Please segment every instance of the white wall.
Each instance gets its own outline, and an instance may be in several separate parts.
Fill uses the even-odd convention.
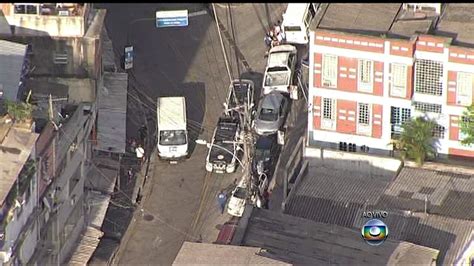
[[[398,172],[402,165],[401,161],[397,159],[387,157],[375,156],[364,154],[348,152],[344,152],[336,150],[325,149],[306,147],[303,155],[307,158],[316,159],[316,165],[320,164],[323,165],[335,167],[339,170],[344,170],[369,173],[375,175],[383,175],[392,174]]]

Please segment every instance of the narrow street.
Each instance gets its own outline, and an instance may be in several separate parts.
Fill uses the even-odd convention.
[[[226,214],[220,215],[215,197],[220,189],[226,188],[231,189],[233,181],[242,177],[241,167],[231,175],[207,174],[204,167],[208,149],[204,146],[196,146],[194,141],[198,138],[210,140],[228,90],[229,81],[215,21],[211,15],[199,11],[207,10],[205,6],[197,4],[112,4],[102,6],[107,9],[106,26],[118,59],[122,56],[124,46],[128,43],[134,46],[134,67],[129,76],[129,114],[127,125],[128,137],[137,137],[132,133],[137,131],[141,124],[147,124],[150,135],[154,137],[156,109],[156,98],[160,96],[185,96],[187,103],[191,158],[174,165],[152,158],[152,167],[144,192],[144,196],[137,220],[132,222],[129,228],[129,239],[122,240],[122,246],[115,261],[121,264],[156,264],[171,265],[184,240],[210,242],[214,241],[218,233],[218,226],[231,218]],[[239,59],[245,62],[241,68],[242,76],[254,80],[255,84],[260,88],[265,64],[263,37],[268,26],[274,23],[284,10],[285,4],[238,4],[233,6],[234,25]],[[154,19],[156,10],[179,9],[189,9],[189,26],[184,28],[156,28]],[[230,48],[225,32],[230,26],[228,12],[226,6],[215,6],[220,22],[224,27],[222,36],[233,75],[237,79],[234,51]],[[148,152],[155,147],[149,146]]]

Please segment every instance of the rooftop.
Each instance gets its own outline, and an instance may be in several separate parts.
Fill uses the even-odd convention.
[[[417,34],[431,34],[446,37],[453,38],[452,44],[456,45],[474,47],[474,6],[469,3],[444,3],[441,7],[441,16],[434,9],[435,4],[422,4],[418,6],[425,6],[415,10],[411,7],[404,9],[402,3],[330,3],[332,4],[322,5],[321,20],[311,27],[313,29],[317,28],[358,34],[379,36],[384,35],[389,37],[409,39]]]
[[[388,211],[389,215],[384,221],[390,229],[392,239],[409,242],[436,249],[440,251],[438,262],[444,264],[452,264],[465,244],[474,227],[472,208],[474,204],[474,175],[468,171],[454,173],[450,171],[431,170],[407,167],[402,168],[397,177],[369,174],[362,172],[342,170],[320,166],[316,159],[309,159],[308,173],[301,180],[289,197],[285,209],[285,213],[319,222],[343,226],[348,228],[359,229],[367,219],[362,218],[362,211],[367,210],[383,210]],[[425,195],[427,200],[427,209],[428,215],[423,214],[425,205]]]
[[[359,31],[365,33],[369,32],[384,33],[389,31],[402,5],[401,3],[350,3],[336,3],[334,4],[329,4],[325,13],[320,23],[318,28],[345,31],[356,33]]]
[[[98,101],[98,121],[97,136],[98,150],[112,152],[125,153],[126,133],[127,94],[128,74],[124,73],[114,73],[104,72],[104,87],[99,90]]]
[[[361,239],[359,230],[352,229],[335,225],[320,223],[309,220],[262,209],[253,209],[241,244],[248,246],[258,246],[266,250],[269,257],[294,264],[315,265],[385,265],[390,261],[392,265],[413,264],[429,264],[439,255],[437,250],[409,243],[391,239],[387,239],[384,244],[375,248],[367,244]]]
[[[282,262],[265,256],[265,251],[260,248],[238,246],[188,242],[186,240],[183,244],[173,263],[173,265],[220,265],[253,265],[257,264],[278,265],[289,265]]]
[[[1,135],[0,142],[0,176],[1,174],[0,183],[0,202],[3,203],[11,188],[17,179],[25,163],[29,157],[32,150],[39,135],[31,132],[30,128],[23,128],[18,125],[12,125],[7,116],[0,119],[0,131]]]
[[[436,35],[439,35],[454,38],[453,43],[454,44],[462,46],[474,46],[474,5],[471,3],[450,3],[447,4],[435,31]]]
[[[1,92],[3,92],[3,98],[5,98],[12,101],[16,101],[18,96],[19,84],[22,74],[27,45],[17,43],[3,40],[0,40],[0,97],[2,97]]]

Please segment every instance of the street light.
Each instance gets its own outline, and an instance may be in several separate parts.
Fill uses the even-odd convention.
[[[209,148],[212,148],[210,147],[214,146],[220,149],[225,151],[233,156],[236,160],[242,167],[242,171],[244,171],[244,168],[245,166],[238,157],[233,154],[235,153],[233,153],[227,149],[217,144],[212,144],[208,142],[205,140],[201,139],[197,139],[196,141],[195,139],[195,143],[201,145],[205,145]],[[237,150],[241,150],[242,149],[238,146],[237,145]]]

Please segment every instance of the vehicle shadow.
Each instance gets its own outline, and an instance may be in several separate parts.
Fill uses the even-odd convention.
[[[186,100],[187,110],[187,117],[188,139],[189,142],[188,151],[190,157],[196,146],[196,141],[204,130],[203,121],[206,109],[206,91],[205,84],[201,82],[190,82],[188,83],[184,83],[179,86],[181,90],[181,96],[184,96]]]
[[[262,73],[254,72],[245,72],[241,74],[241,78],[244,79],[248,79],[254,82],[254,87],[255,85],[254,92],[254,96],[255,102],[257,105],[261,94],[263,78],[263,74]]]

